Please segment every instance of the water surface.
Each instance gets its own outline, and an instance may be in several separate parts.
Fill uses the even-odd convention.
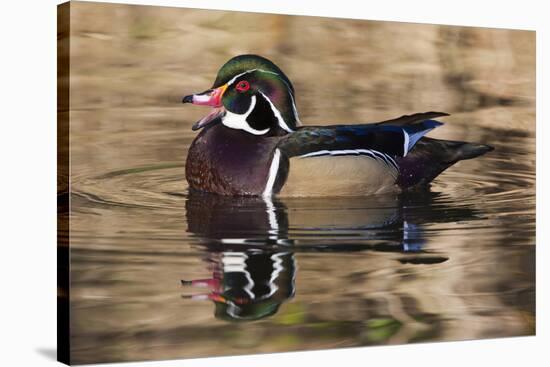
[[[397,195],[349,198],[295,198],[291,199],[231,198],[186,193],[182,163],[141,166],[81,177],[78,189],[73,192],[71,271],[72,338],[76,360],[84,362],[216,355],[444,340],[456,340],[533,334],[535,325],[534,277],[535,241],[534,138],[527,134],[480,130],[478,136],[505,136],[493,152],[476,163],[464,162],[437,178],[430,190]]]

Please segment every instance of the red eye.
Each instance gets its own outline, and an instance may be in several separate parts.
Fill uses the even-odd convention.
[[[236,85],[235,89],[240,92],[245,92],[249,90],[250,86],[249,82],[248,82],[244,80],[242,81],[241,81]]]

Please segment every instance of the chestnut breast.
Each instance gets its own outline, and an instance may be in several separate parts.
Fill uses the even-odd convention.
[[[270,166],[276,146],[281,137],[275,136],[271,137],[253,135],[242,130],[232,129],[220,124],[216,124],[201,131],[194,141],[189,149],[186,165],[186,178],[191,188],[198,190],[225,195],[260,195],[264,190],[268,179]]]

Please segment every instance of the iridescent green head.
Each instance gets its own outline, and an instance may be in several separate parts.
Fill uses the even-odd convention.
[[[229,128],[240,129],[255,135],[281,135],[293,131],[300,124],[295,104],[294,89],[289,79],[274,63],[262,57],[255,55],[241,55],[233,58],[223,65],[219,71],[212,88],[202,93],[191,95],[184,97],[183,102],[214,107],[213,111],[194,125],[195,130],[219,121]]]
[[[262,70],[276,74],[287,84],[290,89],[291,93],[294,93],[294,89],[290,81],[280,68],[271,61],[261,56],[249,54],[245,54],[234,57],[225,63],[220,69],[212,87],[214,89],[226,84],[235,76],[243,73],[247,71],[257,69]]]

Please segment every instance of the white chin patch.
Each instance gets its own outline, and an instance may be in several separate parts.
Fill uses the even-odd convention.
[[[247,122],[247,118],[253,110],[255,106],[256,102],[256,96],[252,96],[250,105],[247,111],[243,114],[236,114],[227,110],[225,114],[222,118],[222,123],[226,126],[230,128],[243,130],[249,133],[256,135],[262,135],[267,133],[271,129],[258,130],[251,127]]]

